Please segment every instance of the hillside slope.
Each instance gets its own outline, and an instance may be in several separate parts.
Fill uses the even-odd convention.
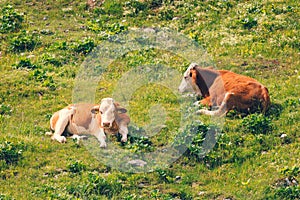
[[[300,199],[300,131],[299,126],[300,112],[300,15],[299,4],[297,0],[280,1],[276,0],[262,1],[235,1],[231,0],[201,1],[123,0],[99,2],[95,5],[89,5],[84,1],[42,1],[2,0],[0,6],[0,186],[0,199]],[[212,64],[219,69],[226,69],[255,78],[261,82],[269,89],[272,105],[266,117],[258,113],[246,116],[231,111],[226,117],[216,145],[204,158],[197,154],[201,149],[201,144],[194,140],[188,151],[169,167],[162,167],[148,173],[133,173],[123,172],[107,165],[91,153],[86,146],[70,139],[66,144],[60,144],[45,136],[45,132],[49,131],[49,121],[51,114],[72,102],[76,76],[93,51],[98,48],[103,48],[103,42],[113,40],[116,35],[140,28],[151,32],[166,27],[194,41],[206,51],[210,61],[206,65]],[[109,143],[138,154],[150,152],[172,141],[175,137],[169,133],[180,131],[180,117],[179,102],[176,95],[168,88],[150,83],[137,88],[128,104],[132,120],[135,126],[130,129],[139,133],[138,127],[144,127],[151,122],[151,116],[166,117],[166,122],[160,134],[150,137],[131,137],[128,143],[121,145],[116,137],[109,137]],[[107,67],[96,89],[95,102],[114,93],[119,81],[133,69],[144,66],[152,72],[159,66],[170,66],[180,72],[184,72],[189,62],[179,55],[166,51],[162,49],[151,48],[128,52],[115,60]],[[198,116],[204,123],[199,132],[198,139],[211,122],[209,118]],[[155,110],[151,112],[152,107],[165,111],[165,116]],[[101,63],[101,58],[95,58],[96,61]]]

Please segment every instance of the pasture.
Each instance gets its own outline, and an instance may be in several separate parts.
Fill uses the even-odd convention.
[[[136,0],[96,1],[96,5],[88,5],[86,1],[49,1],[0,0],[0,195],[0,199],[153,199],[300,199],[300,94],[300,9],[298,0],[239,1],[227,0],[208,1]],[[128,51],[115,59],[103,70],[101,66],[104,57],[96,57],[95,51],[105,51],[104,47],[112,48],[111,43],[125,44],[114,40],[119,35],[129,33],[133,30],[143,30],[150,35],[166,28],[199,46],[200,55],[206,55],[200,64],[228,70],[254,78],[267,87],[270,93],[271,105],[265,116],[259,113],[247,115],[232,111],[218,122],[207,116],[194,115],[196,108],[193,104],[195,97],[183,97],[176,91],[182,75],[191,62],[185,57],[166,50],[164,45]],[[127,142],[122,144],[119,137],[108,136],[108,149],[89,149],[90,145],[100,145],[92,137],[82,142],[70,139],[62,145],[44,134],[49,130],[49,119],[54,112],[82,98],[99,103],[102,98],[112,96],[127,99],[124,106],[128,109],[132,121]],[[106,163],[113,162],[121,165],[126,157],[116,155],[112,160],[110,155],[115,155],[113,145],[119,149],[147,159],[147,172],[134,173],[131,167],[119,169]],[[159,158],[151,169],[151,153],[169,144],[179,147],[185,145],[186,151],[169,165],[165,167],[164,158]],[[216,142],[210,151],[202,155],[204,138],[212,129],[216,135]],[[100,75],[96,83],[87,81],[82,90],[78,75],[85,72]],[[186,115],[192,116],[191,121],[181,123]],[[181,52],[191,46],[178,45]],[[144,131],[150,123],[150,134],[145,135]],[[175,71],[171,79],[165,74]],[[105,159],[96,155],[106,152]],[[76,89],[84,92],[77,96]],[[143,40],[135,34],[136,41]],[[155,81],[167,83],[158,85]],[[167,70],[157,72],[167,66]],[[93,61],[94,65],[85,68]],[[124,89],[124,94],[118,88]]]

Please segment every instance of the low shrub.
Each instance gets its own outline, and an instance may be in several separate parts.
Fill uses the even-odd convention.
[[[11,142],[7,141],[5,141],[0,143],[0,160],[4,160],[5,161],[7,165],[15,164],[20,160],[24,157],[23,156],[24,144],[20,143],[19,144],[15,144]]]
[[[158,174],[159,178],[160,181],[166,183],[170,183],[174,181],[174,179],[175,179],[173,174],[172,171],[169,170],[157,169],[156,172]]]
[[[74,45],[73,50],[77,53],[85,54],[85,55],[91,52],[95,46],[95,42],[91,39],[88,38],[88,39],[83,40]]]
[[[24,17],[22,13],[17,12],[11,5],[6,5],[8,6],[3,7],[0,14],[0,32],[3,33],[15,32],[21,29],[22,27],[22,22],[24,21]]]
[[[63,64],[61,60],[57,58],[53,55],[47,54],[43,54],[42,59],[42,63],[45,65],[52,65],[56,67],[61,67]]]
[[[244,131],[247,131],[254,134],[264,134],[272,130],[272,122],[270,118],[260,113],[253,113],[255,114],[251,114],[243,118],[242,123],[241,121],[241,126]]]
[[[57,87],[52,77],[47,75],[47,71],[46,71],[42,69],[35,69],[37,70],[33,70],[29,75],[29,77],[31,80],[35,80],[37,82],[41,83],[41,85],[42,87],[46,87],[50,89],[51,90],[55,90]]]
[[[286,167],[284,167],[281,171],[281,173],[287,177],[277,180],[273,185],[266,188],[264,192],[266,195],[264,199],[271,200],[276,199],[285,200],[296,199],[300,199],[300,186],[296,178],[300,173],[300,167],[298,166],[293,166],[292,168]]]
[[[73,173],[80,173],[85,170],[86,170],[86,165],[81,161],[74,161],[70,163],[70,165],[69,163],[67,167],[68,171],[72,172]]]
[[[30,51],[34,50],[34,48],[41,44],[41,43],[37,34],[26,32],[28,31],[23,30],[22,32],[11,39],[10,38],[9,45],[9,51],[17,53],[18,52]]]
[[[2,194],[0,194],[0,200],[12,200],[14,199],[9,196]]]
[[[122,190],[122,185],[118,180],[114,179],[110,179],[108,178],[106,179],[98,175],[91,173],[88,176],[88,178],[86,182],[81,185],[71,185],[67,186],[67,189],[68,193],[76,197],[86,199],[90,199],[97,196],[99,199],[99,195],[102,195],[107,197],[110,198],[114,195],[119,194]]]
[[[205,137],[206,134],[209,129],[209,127],[201,122],[202,121],[195,121],[190,124],[187,125],[182,132],[178,134],[173,145],[177,150],[181,151],[185,151],[184,153],[188,156],[199,158],[202,157],[202,156],[205,151],[203,144]]]
[[[12,109],[10,105],[7,105],[2,103],[1,105],[0,103],[0,115],[3,115],[1,116],[6,115],[10,115],[12,113]]]
[[[118,22],[113,23],[109,23],[105,21],[107,20],[96,19],[96,20],[89,21],[87,25],[88,29],[96,33],[101,33],[102,35],[102,39],[106,39],[110,36],[123,32],[127,30],[128,30],[128,26]]]
[[[241,20],[241,25],[242,23],[243,28],[248,29],[252,29],[252,28],[257,26],[258,25],[258,21],[257,18],[255,18],[251,16],[248,16],[246,17]]]
[[[31,70],[39,68],[37,65],[31,63],[30,59],[26,58],[21,58],[19,62],[16,64],[12,66],[17,69],[22,69]]]

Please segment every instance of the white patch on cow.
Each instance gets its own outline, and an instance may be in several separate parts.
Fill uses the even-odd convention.
[[[66,142],[66,138],[63,136],[61,136],[62,133],[67,125],[69,121],[70,116],[76,112],[76,108],[72,106],[70,109],[62,109],[59,113],[59,118],[55,126],[56,127],[52,127],[55,131],[52,137],[53,140],[56,140],[61,143],[65,143]]]
[[[191,63],[185,72],[184,72],[182,80],[180,85],[178,89],[180,93],[188,92],[192,92],[194,91],[192,85],[192,78],[190,76],[190,69],[191,69],[196,66],[198,65],[195,63]]]
[[[114,100],[111,98],[105,98],[101,100],[100,108],[99,109],[101,116],[101,126],[106,128],[110,128],[115,120],[115,116],[116,108],[114,104]]]

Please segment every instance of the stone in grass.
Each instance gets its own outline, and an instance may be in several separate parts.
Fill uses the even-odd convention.
[[[143,167],[148,164],[147,163],[147,162],[144,161],[139,159],[134,159],[136,160],[131,160],[127,162],[129,164],[133,166],[136,166]]]

